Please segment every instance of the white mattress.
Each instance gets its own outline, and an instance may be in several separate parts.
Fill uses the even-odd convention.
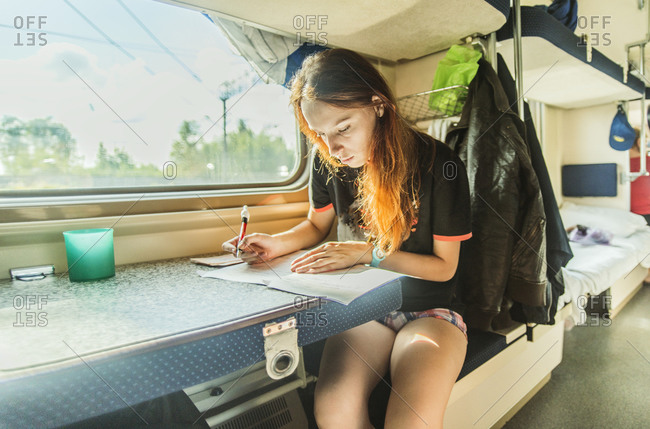
[[[565,287],[565,294],[559,299],[560,305],[571,301],[575,302],[578,297],[584,295],[597,295],[608,289],[618,280],[625,277],[640,263],[645,267],[650,267],[650,225],[644,229],[636,232],[630,236],[625,238],[617,237],[613,238],[610,245],[596,245],[588,246],[572,242],[570,243],[574,256],[562,270]]]

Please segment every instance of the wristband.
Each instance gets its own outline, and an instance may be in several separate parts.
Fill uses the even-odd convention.
[[[372,261],[370,264],[371,267],[378,267],[381,262],[386,258],[386,255],[384,251],[379,248],[375,246],[373,249],[372,254]]]

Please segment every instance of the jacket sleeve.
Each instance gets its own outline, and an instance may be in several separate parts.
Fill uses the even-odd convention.
[[[519,227],[514,240],[510,274],[508,280],[505,295],[514,301],[529,306],[546,306],[546,294],[547,285],[546,272],[546,221],[541,193],[537,178],[532,166],[525,143],[521,140],[518,152],[519,166],[519,191],[520,211],[517,223]]]
[[[469,241],[462,255],[462,269],[459,274],[462,297],[467,306],[465,317],[468,326],[484,330],[491,330],[492,319],[498,315],[508,280],[515,235],[511,226],[517,222],[517,187],[505,172],[500,172],[489,153],[499,153],[499,147],[488,150],[485,146],[498,145],[497,141],[485,135],[482,144],[483,150],[478,150],[478,146],[467,138],[459,145],[461,160],[465,156],[471,192],[472,224],[473,237]],[[490,175],[483,169],[487,166],[492,166]]]
[[[487,64],[482,66],[471,86],[458,129],[451,131],[446,141],[464,162],[468,173],[471,198],[473,235],[461,255],[461,268],[459,272],[459,286],[466,308],[465,319],[469,327],[487,330],[492,329],[494,318],[502,312],[507,312],[509,307],[501,305],[509,300],[537,306],[546,300],[545,241],[544,215],[540,189],[522,134],[523,128],[521,122],[511,110],[495,73]]]

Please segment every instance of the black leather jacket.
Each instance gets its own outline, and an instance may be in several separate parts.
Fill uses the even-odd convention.
[[[446,142],[459,156],[464,163],[468,174],[472,204],[472,237],[462,251],[459,275],[459,287],[463,301],[467,305],[465,320],[469,327],[488,330],[494,327],[493,321],[499,313],[508,311],[503,302],[513,301],[532,306],[544,306],[547,298],[546,264],[545,217],[539,183],[531,163],[529,151],[523,137],[525,133],[523,123],[511,110],[497,75],[487,61],[481,60],[479,69],[471,84],[460,122],[447,133]]]

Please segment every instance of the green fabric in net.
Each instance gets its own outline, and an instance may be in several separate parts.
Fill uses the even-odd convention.
[[[438,65],[433,82],[433,90],[444,88],[457,85],[468,86],[478,71],[478,61],[481,57],[481,53],[469,47],[458,45],[452,45],[444,58]],[[467,90],[464,88],[456,88],[432,93],[429,99],[429,107],[433,110],[440,112],[445,115],[451,116],[460,113],[467,95]]]

